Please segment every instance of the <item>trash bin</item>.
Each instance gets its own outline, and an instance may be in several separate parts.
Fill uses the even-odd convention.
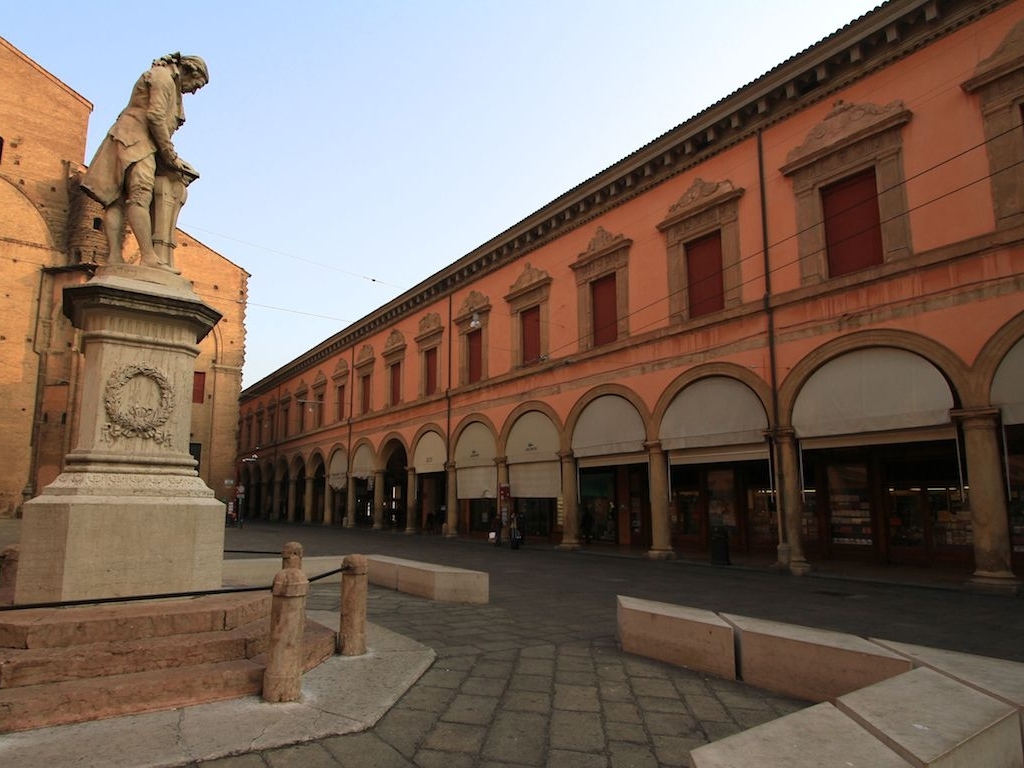
[[[711,563],[714,565],[730,565],[729,544],[729,534],[727,526],[713,526],[711,533]]]

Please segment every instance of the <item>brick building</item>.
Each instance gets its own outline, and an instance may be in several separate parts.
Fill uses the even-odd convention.
[[[5,279],[0,305],[0,516],[9,516],[59,474],[65,455],[74,445],[81,366],[78,333],[62,313],[62,288],[86,281],[107,257],[100,207],[79,192],[77,182],[82,172],[91,103],[0,37],[0,203],[0,261]],[[180,230],[175,262],[201,298],[225,316],[200,345],[194,385],[191,444],[201,478],[222,498],[233,490],[238,406],[245,338],[243,325],[248,273]],[[131,237],[126,239],[125,256],[130,260],[138,249]]]
[[[248,515],[417,530],[445,527],[449,535],[482,536],[513,513],[522,517],[529,539],[573,548],[585,543],[638,548],[655,557],[709,549],[714,534],[727,533],[733,551],[766,554],[800,572],[819,559],[968,567],[980,583],[1012,584],[1013,559],[1024,556],[1024,51],[1024,1],[890,0],[651,142],[242,392],[240,456]]]

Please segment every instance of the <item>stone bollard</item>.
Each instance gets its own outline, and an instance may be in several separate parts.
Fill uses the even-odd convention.
[[[19,557],[19,546],[13,543],[0,551],[0,605],[12,605],[14,601]]]
[[[303,669],[303,641],[305,625],[305,603],[310,584],[302,569],[303,547],[297,542],[289,542],[284,546],[282,568],[275,576],[272,588],[271,624],[266,668],[263,681],[262,698],[268,702],[287,702],[300,700]]]
[[[366,557],[362,555],[349,555],[344,558],[341,591],[341,613],[338,643],[340,653],[347,656],[363,655],[366,651],[366,619],[368,567]]]

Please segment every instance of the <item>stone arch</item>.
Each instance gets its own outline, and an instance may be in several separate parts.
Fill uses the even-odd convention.
[[[591,405],[605,397],[616,397],[624,401],[633,407],[640,421],[640,427],[644,433],[643,441],[651,440],[656,431],[652,429],[651,414],[640,396],[627,387],[615,384],[609,384],[596,387],[583,395],[574,405],[566,419],[565,432],[568,443],[567,448],[572,449],[574,445],[574,438],[580,426],[580,420]]]
[[[890,330],[874,330],[849,334],[821,346],[802,359],[788,374],[779,389],[779,410],[781,426],[792,426],[792,414],[799,394],[813,374],[825,364],[849,352],[873,348],[889,348],[903,350],[917,355],[933,365],[948,381],[954,400],[954,407],[958,407],[958,400],[962,401],[964,392],[971,392],[971,378],[967,367],[961,358],[945,346],[931,339],[910,332]]]
[[[770,386],[763,378],[752,372],[749,368],[734,363],[713,363],[694,367],[681,374],[666,387],[659,399],[652,413],[652,420],[659,429],[669,408],[679,393],[692,384],[702,379],[713,377],[722,377],[736,380],[746,385],[760,400],[767,416],[770,426],[772,421],[771,392]]]
[[[510,433],[517,420],[526,413],[532,411],[537,411],[544,414],[555,426],[559,433],[561,450],[566,450],[568,445],[565,435],[566,431],[559,415],[556,410],[546,403],[538,400],[532,400],[521,404],[511,411],[506,418],[497,442],[499,454],[504,455],[507,451],[507,445]]]

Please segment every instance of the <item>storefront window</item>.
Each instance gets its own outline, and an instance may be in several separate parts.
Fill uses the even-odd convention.
[[[485,498],[485,499],[469,499],[470,519],[470,531],[491,531],[496,513],[496,499]]]
[[[1005,436],[1007,448],[1007,460],[1009,495],[1008,505],[1009,509],[1009,520],[1013,552],[1020,556],[1024,553],[1024,425],[1014,425],[1005,427]]]
[[[613,472],[604,471],[584,470],[581,474],[581,537],[586,538],[588,527],[591,540],[612,543],[618,543],[618,524],[615,500],[615,476]]]
[[[927,494],[929,507],[932,518],[932,536],[935,547],[973,547],[973,538],[970,509],[959,488],[927,488]]]
[[[855,546],[871,546],[873,542],[871,514],[867,468],[865,464],[833,464],[828,467],[828,486],[830,517],[830,535],[833,544]]]
[[[523,517],[527,536],[533,536],[548,537],[551,533],[555,502],[555,499],[524,498],[516,500],[518,512]]]

